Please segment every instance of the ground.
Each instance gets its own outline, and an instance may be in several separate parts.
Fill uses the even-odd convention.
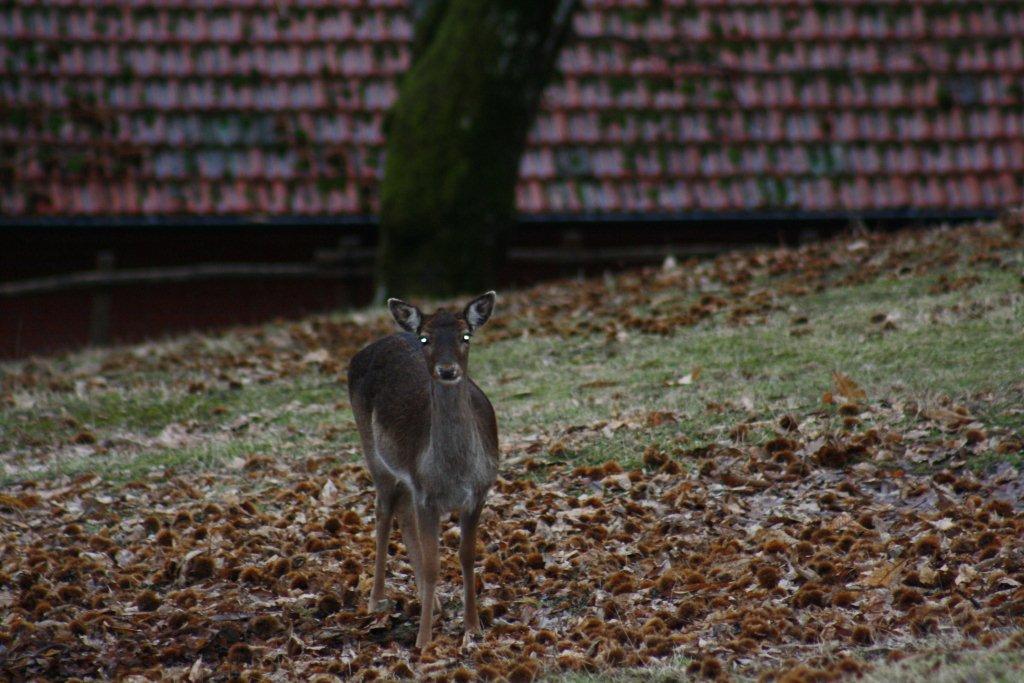
[[[474,340],[471,373],[495,403],[502,434],[503,468],[482,521],[478,566],[486,636],[463,647],[456,528],[448,524],[440,588],[446,606],[429,649],[414,651],[416,617],[411,574],[396,530],[388,584],[392,610],[366,614],[372,555],[373,493],[359,455],[343,377],[347,360],[363,344],[393,329],[381,312],[360,312],[0,365],[0,666],[11,679],[144,677],[185,679],[355,677],[602,681],[701,678],[827,680],[863,674],[870,680],[1019,680],[1024,674],[1024,477],[1024,241],[1016,225],[998,224],[855,236],[795,249],[750,250],[590,280],[557,282],[502,295],[495,318]]]

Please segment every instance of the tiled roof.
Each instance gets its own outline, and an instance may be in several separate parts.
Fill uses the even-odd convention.
[[[973,2],[942,0],[649,0],[584,0],[574,20],[575,36],[563,50],[523,158],[517,196],[520,210],[531,214],[777,210],[834,211],[993,209],[1024,201],[1024,1]],[[384,113],[396,98],[396,77],[409,67],[413,26],[406,0],[16,0],[0,8],[0,215],[219,214],[317,215],[375,213],[382,165]]]

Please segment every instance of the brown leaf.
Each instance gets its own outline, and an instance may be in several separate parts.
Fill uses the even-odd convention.
[[[860,581],[861,585],[870,587],[887,588],[892,586],[896,582],[899,577],[899,571],[905,563],[905,560],[897,563],[884,562],[877,567],[865,578]]]
[[[866,392],[853,380],[847,375],[839,371],[834,371],[832,376],[836,392],[850,400],[862,400],[867,398]]]

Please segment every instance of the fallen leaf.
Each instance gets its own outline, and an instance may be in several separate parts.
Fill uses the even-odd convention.
[[[202,656],[199,656],[190,668],[188,675],[188,680],[192,683],[197,683],[203,680],[207,677],[207,672],[203,665],[203,660]]]
[[[690,372],[670,383],[676,385],[689,385],[695,383],[700,377],[702,368],[699,366],[695,366]]]
[[[338,498],[338,490],[337,488],[331,479],[327,479],[320,492],[319,498],[321,503],[325,505],[330,505],[336,502]]]
[[[860,584],[868,587],[887,588],[891,587],[899,577],[899,570],[906,562],[893,563],[887,562],[883,562],[876,567],[868,576],[860,581]]]
[[[832,375],[836,393],[852,400],[862,400],[867,398],[866,392],[853,380],[850,377],[839,371],[834,371]]]

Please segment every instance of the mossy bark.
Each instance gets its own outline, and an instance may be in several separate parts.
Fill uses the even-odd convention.
[[[520,156],[543,89],[568,28],[573,0],[437,0],[422,13],[415,43],[414,63],[401,82],[398,101],[389,115],[387,130],[387,160],[381,196],[381,224],[377,268],[379,291],[388,295],[443,295],[480,290],[493,286],[503,255],[505,238],[515,216],[515,187]]]

